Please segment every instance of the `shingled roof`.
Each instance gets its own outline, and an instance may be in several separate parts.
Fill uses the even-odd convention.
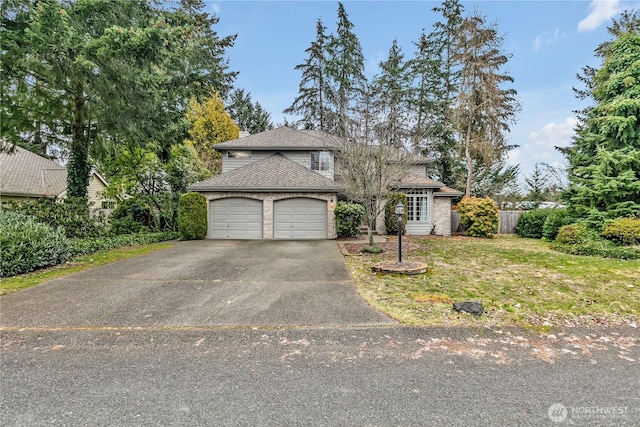
[[[192,191],[224,191],[285,192],[336,192],[342,189],[339,184],[287,158],[279,152],[269,157],[191,185],[187,190]]]
[[[248,149],[253,150],[324,150],[328,151],[335,150],[338,144],[337,138],[323,131],[303,131],[297,130],[287,127],[280,127],[275,129],[269,130],[238,139],[217,144],[215,147],[217,151],[226,150]]]
[[[40,156],[20,147],[15,147],[13,154],[0,153],[0,194],[5,196],[40,197],[55,198],[65,191],[66,187],[67,173],[66,169],[56,162]]]
[[[412,173],[408,173],[402,180],[400,184],[401,188],[440,188],[444,186],[444,184],[429,178]]]

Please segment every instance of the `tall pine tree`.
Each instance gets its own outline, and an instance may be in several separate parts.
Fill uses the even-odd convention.
[[[508,151],[515,147],[508,144],[506,136],[515,115],[519,108],[515,89],[507,87],[514,79],[503,71],[503,67],[509,61],[509,56],[503,52],[503,39],[498,33],[494,25],[487,25],[485,17],[477,12],[465,18],[460,28],[453,57],[454,64],[461,68],[457,95],[453,105],[454,121],[460,145],[463,149],[467,168],[465,195],[469,198],[472,194],[474,171],[475,166],[489,167],[502,160]]]
[[[407,70],[407,65],[404,60],[404,55],[396,40],[394,40],[387,59],[379,64],[381,72],[375,76],[372,83],[373,97],[373,113],[378,119],[374,127],[374,132],[379,143],[400,148],[406,146],[409,132],[407,128],[409,107],[408,94],[408,89],[410,85]]]
[[[328,108],[329,88],[329,81],[327,73],[327,57],[326,47],[328,40],[325,27],[319,18],[316,24],[316,38],[307,50],[308,56],[305,62],[296,66],[295,70],[301,70],[302,76],[299,88],[299,94],[290,107],[284,110],[284,114],[294,114],[302,116],[296,123],[305,129],[313,129],[329,131],[335,128],[335,119]]]
[[[167,9],[142,0],[84,0],[23,2],[11,0],[2,4],[3,41],[2,64],[9,63],[11,68],[3,71],[2,136],[12,144],[25,139],[30,143],[41,141],[40,146],[54,144],[63,146],[69,150],[67,194],[69,198],[85,199],[91,165],[90,154],[101,155],[113,144],[141,145],[153,141],[164,161],[169,159],[172,145],[181,142],[188,127],[182,117],[188,97],[218,87],[222,93],[231,85],[235,73],[229,73],[222,54],[233,42],[233,37],[219,39],[211,27],[217,20],[200,11],[204,5],[201,0],[182,0],[176,9]]]
[[[595,54],[603,60],[600,69],[586,68],[582,80],[587,88],[579,92],[579,96],[592,98],[595,104],[582,112],[576,135],[570,147],[563,149],[569,163],[569,186],[565,196],[576,215],[598,226],[605,219],[640,214],[640,113],[640,14],[636,11],[625,13],[609,27],[609,32],[615,39],[600,45]]]
[[[355,25],[350,21],[343,4],[339,2],[338,7],[336,32],[330,36],[327,46],[327,74],[330,88],[328,101],[329,107],[336,118],[335,127],[331,131],[341,137],[352,136],[358,120],[356,116],[358,102],[365,94],[367,82],[364,72],[365,68],[364,57],[360,42],[353,30]]]

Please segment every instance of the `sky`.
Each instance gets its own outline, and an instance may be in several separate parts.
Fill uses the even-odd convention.
[[[553,147],[570,145],[577,121],[575,111],[590,104],[576,98],[572,88],[582,88],[576,77],[586,65],[599,67],[602,60],[594,55],[595,47],[611,38],[606,29],[623,10],[640,9],[640,1],[600,0],[553,1],[498,1],[478,0],[461,2],[467,14],[477,10],[486,16],[504,38],[504,51],[512,56],[504,69],[515,79],[513,87],[517,90],[521,108],[509,135],[509,142],[520,147],[509,153],[508,164],[520,164],[521,178],[530,176],[537,163],[546,163],[563,168],[566,159]],[[234,86],[245,90],[270,113],[274,124],[283,124],[285,117],[282,111],[291,105],[297,95],[301,76],[295,67],[307,58],[305,51],[315,39],[316,23],[320,18],[330,34],[336,29],[338,1],[206,1],[207,11],[221,19],[215,28],[220,36],[237,34],[234,46],[227,51],[230,70],[240,72]],[[379,71],[378,64],[387,58],[392,41],[396,38],[407,60],[416,52],[414,45],[423,29],[429,34],[440,15],[432,11],[442,1],[398,1],[344,0],[343,4],[363,49],[366,62],[366,74],[369,79]],[[296,117],[286,116],[290,121]]]

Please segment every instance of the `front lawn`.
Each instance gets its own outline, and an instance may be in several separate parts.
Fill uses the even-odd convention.
[[[565,254],[552,250],[546,242],[509,235],[500,235],[493,239],[483,239],[463,237],[403,237],[403,261],[420,261],[429,264],[428,273],[415,276],[375,273],[370,270],[376,261],[397,259],[397,252],[391,249],[397,242],[385,244],[387,251],[379,255],[359,254],[356,245],[344,244],[351,254],[345,257],[361,296],[372,306],[407,325],[530,325],[534,326],[637,323],[640,313],[640,260],[617,260]],[[456,312],[452,306],[453,301],[482,300],[486,314],[479,316]]]

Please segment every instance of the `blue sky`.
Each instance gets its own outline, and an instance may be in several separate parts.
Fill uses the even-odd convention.
[[[524,175],[529,176],[536,162],[545,162],[562,167],[565,159],[553,147],[569,145],[576,122],[575,110],[584,107],[585,103],[575,98],[572,87],[580,87],[575,75],[586,65],[598,66],[600,62],[594,55],[594,49],[602,42],[610,39],[606,27],[625,9],[640,9],[640,1],[597,0],[567,1],[462,1],[466,12],[471,12],[476,8],[494,22],[505,39],[504,49],[513,56],[507,65],[507,70],[514,78],[522,108],[510,134],[510,142],[521,146],[510,153],[509,164],[520,164]],[[217,29],[219,35],[237,34],[236,44],[227,52],[231,69],[240,73],[234,85],[243,88],[271,114],[274,123],[283,123],[285,115],[281,112],[290,105],[298,93],[300,73],[293,68],[306,59],[305,51],[315,38],[315,24],[319,17],[331,34],[335,29],[338,1],[212,1],[208,0],[207,5],[209,13],[215,13],[220,19]],[[431,31],[433,23],[440,18],[431,8],[441,5],[441,1],[347,1],[343,3],[363,48],[368,78],[378,72],[378,63],[386,58],[393,40],[397,39],[407,59],[414,55],[414,44],[422,30]]]

